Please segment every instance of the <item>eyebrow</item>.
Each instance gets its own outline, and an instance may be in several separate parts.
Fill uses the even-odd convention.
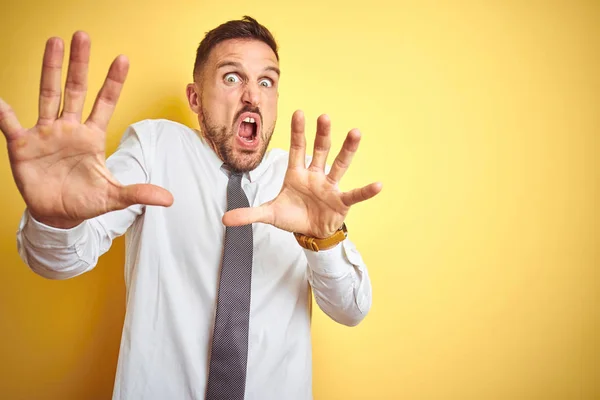
[[[224,67],[231,66],[239,69],[243,69],[243,67],[241,63],[233,61],[222,61],[217,64],[217,69],[220,69]],[[274,66],[268,66],[264,69],[267,71],[271,71],[275,72],[279,77],[280,75],[280,69]]]

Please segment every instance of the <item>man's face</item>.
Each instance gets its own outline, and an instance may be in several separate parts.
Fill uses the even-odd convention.
[[[203,133],[210,142],[220,158],[234,170],[243,172],[252,170],[258,166],[264,155],[274,130],[277,116],[279,70],[277,58],[271,48],[262,41],[233,39],[221,42],[213,48],[202,70],[200,80],[194,85],[197,89],[199,103],[198,112],[199,123]]]

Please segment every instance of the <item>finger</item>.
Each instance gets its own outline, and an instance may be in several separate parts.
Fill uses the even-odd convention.
[[[382,191],[382,185],[379,181],[368,185],[364,187],[356,189],[346,192],[341,195],[342,202],[349,207],[355,204],[372,198],[376,195]]]
[[[348,134],[339,153],[334,161],[328,176],[333,182],[339,182],[349,167],[353,157],[357,150],[360,140],[360,133],[357,129],[353,129]]]
[[[221,220],[225,226],[239,226],[251,224],[257,222],[271,224],[273,223],[273,215],[270,207],[266,206],[262,206],[258,207],[240,208],[226,212]]]
[[[306,144],[304,128],[305,130],[305,121],[303,111],[298,110],[292,115],[291,132],[291,140],[288,167],[289,169],[296,168],[306,168],[305,158],[306,160]]]
[[[321,115],[317,121],[317,129],[314,146],[313,154],[313,158],[309,167],[310,168],[319,171],[324,171],[327,158],[331,145],[330,130],[331,132],[331,123],[329,117],[326,115]]]
[[[105,131],[116,106],[119,97],[129,69],[129,63],[126,57],[121,55],[114,60],[110,68],[106,79],[97,97],[91,113],[86,123],[94,125],[103,131]]]
[[[171,193],[162,187],[150,184],[133,184],[116,188],[114,198],[114,204],[110,207],[113,209],[122,209],[137,204],[156,206],[163,206],[168,207],[173,204],[173,197]]]
[[[0,98],[0,129],[6,137],[7,141],[15,139],[23,130],[14,112],[10,106]]]
[[[64,52],[64,47],[62,39],[58,38],[52,38],[47,41],[43,60],[42,73],[40,84],[39,113],[38,124],[43,125],[51,124],[58,116],[61,98],[61,75]]]
[[[78,31],[73,36],[71,44],[69,65],[64,98],[64,105],[61,117],[62,116],[80,121],[87,91],[87,80],[89,63],[90,49],[90,37],[84,32]]]

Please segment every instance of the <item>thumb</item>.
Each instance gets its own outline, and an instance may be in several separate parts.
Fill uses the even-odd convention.
[[[135,204],[151,205],[156,206],[163,206],[168,207],[172,205],[174,200],[172,194],[164,188],[150,184],[135,184],[121,187],[118,192],[118,203],[124,206],[119,208],[125,208]]]
[[[254,207],[240,208],[229,211],[224,214],[222,221],[225,226],[239,226],[251,224],[257,222],[271,224],[273,223],[272,211],[270,205],[264,204],[258,207]]]

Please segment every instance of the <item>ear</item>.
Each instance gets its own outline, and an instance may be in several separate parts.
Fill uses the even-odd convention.
[[[193,83],[191,83],[187,85],[186,89],[186,93],[188,101],[189,106],[192,111],[197,114],[200,114],[201,110],[200,103],[200,97],[196,89],[196,85]]]

